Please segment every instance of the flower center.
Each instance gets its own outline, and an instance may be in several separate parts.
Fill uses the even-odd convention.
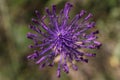
[[[63,36],[61,32],[60,31],[57,35],[60,40],[62,37]]]
[[[58,36],[62,35],[61,34],[60,31],[57,35]]]

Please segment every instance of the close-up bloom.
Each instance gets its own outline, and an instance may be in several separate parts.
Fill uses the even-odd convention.
[[[69,67],[71,67],[75,70],[79,69],[78,68],[76,64],[73,62],[83,62],[87,63],[88,61],[88,57],[92,57],[96,56],[96,53],[92,53],[88,51],[88,52],[83,50],[87,49],[85,50],[92,49],[99,49],[99,48],[101,45],[101,43],[95,39],[99,38],[95,35],[99,33],[99,31],[94,29],[95,25],[95,21],[91,21],[91,18],[94,16],[90,13],[86,14],[88,13],[84,10],[81,10],[75,17],[71,18],[69,15],[70,9],[74,6],[70,3],[66,3],[64,8],[63,8],[58,15],[56,12],[56,7],[57,6],[53,5],[51,10],[50,11],[47,7],[46,9],[46,13],[43,17],[37,10],[35,12],[37,16],[37,19],[33,18],[32,19],[33,24],[30,24],[29,28],[36,32],[31,33],[30,31],[27,35],[27,38],[33,40],[34,44],[29,46],[30,48],[34,49],[34,50],[33,54],[29,55],[27,58],[31,60],[35,61],[36,64],[40,65],[41,69],[42,68],[46,66],[53,66],[55,62],[54,63],[55,58],[59,56],[60,57],[58,63],[57,76],[60,77],[61,70],[62,70],[67,73],[69,73]],[[70,66],[68,64],[69,62]]]

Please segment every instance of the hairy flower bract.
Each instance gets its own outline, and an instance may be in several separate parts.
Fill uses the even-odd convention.
[[[95,40],[99,37],[95,36],[100,32],[97,30],[94,31],[92,30],[95,26],[95,22],[93,21],[91,21],[91,19],[93,15],[90,13],[86,14],[88,13],[84,10],[81,10],[76,16],[71,19],[69,15],[69,13],[73,5],[69,3],[66,3],[64,8],[63,8],[58,15],[56,12],[56,7],[57,6],[53,5],[51,10],[50,11],[47,7],[46,9],[46,13],[43,17],[38,11],[35,11],[36,15],[37,15],[37,19],[33,18],[32,21],[34,23],[29,26],[30,28],[31,29],[37,33],[33,33],[29,32],[27,35],[28,38],[32,40],[33,40],[34,44],[29,46],[29,47],[34,49],[34,50],[33,54],[29,55],[27,58],[35,61],[35,63],[40,65],[41,69],[42,68],[46,66],[53,66],[54,64],[54,60],[58,55],[60,58],[58,63],[57,76],[60,77],[61,68],[64,72],[69,73],[69,68],[68,63],[70,63],[72,68],[75,70],[77,70],[78,69],[76,65],[72,62],[74,61],[79,62],[88,62],[88,57],[93,57],[97,54],[94,53],[86,52],[81,49],[99,49],[101,43]]]

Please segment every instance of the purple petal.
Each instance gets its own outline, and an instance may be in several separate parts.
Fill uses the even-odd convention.
[[[42,62],[46,59],[46,56],[44,56],[41,58],[37,61],[36,60],[36,64],[40,64]]]

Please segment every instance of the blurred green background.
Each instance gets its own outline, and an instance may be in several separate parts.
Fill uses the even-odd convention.
[[[0,80],[116,80],[120,80],[120,0],[0,0]],[[44,7],[49,7],[53,4],[57,5],[58,12],[62,7],[63,9],[64,5],[67,1],[71,2],[74,6],[72,10],[71,15],[73,16],[77,13],[82,9],[84,9],[94,14],[94,20],[95,20],[97,24],[96,28],[100,30],[99,38],[98,40],[103,44],[101,48],[102,49],[96,50],[97,56],[94,58],[90,59],[88,64],[82,63],[78,63],[79,67],[79,70],[77,71],[70,70],[70,72],[67,76],[63,71],[60,79],[56,78],[56,71],[57,67],[55,66],[52,68],[45,68],[41,70],[38,68],[39,66],[33,64],[35,63],[30,62],[26,59],[27,55],[33,53],[31,52],[33,51],[28,48],[28,44],[32,43],[32,41],[26,38],[26,34],[31,30],[27,27],[31,22],[31,17],[36,17],[34,13],[36,9],[40,11],[42,15],[43,14],[45,13],[44,9],[46,8]]]

